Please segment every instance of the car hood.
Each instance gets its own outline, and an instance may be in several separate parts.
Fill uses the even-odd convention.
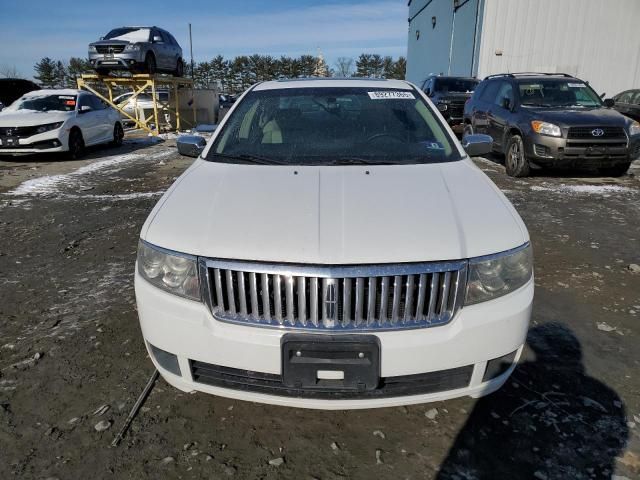
[[[315,264],[365,264],[448,260],[474,257],[511,249],[528,241],[528,233],[515,210],[493,183],[469,160],[441,164],[377,166],[267,166],[222,164],[199,160],[179,179],[158,203],[143,227],[142,238],[155,245],[180,252],[215,258]]]
[[[619,126],[623,127],[627,125],[628,121],[624,116],[614,109],[604,108],[565,108],[559,109],[535,109],[527,108],[531,115],[537,119],[555,124],[563,127],[580,126]]]
[[[75,112],[52,111],[44,112],[29,110],[10,111],[9,109],[5,109],[0,114],[0,127],[11,127],[34,126],[64,121],[75,114]]]

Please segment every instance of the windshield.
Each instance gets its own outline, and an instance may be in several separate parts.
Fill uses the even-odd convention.
[[[439,78],[435,80],[435,90],[442,92],[458,92],[462,93],[473,92],[480,81],[472,79],[456,78]]]
[[[104,38],[106,40],[120,40],[132,42],[145,42],[149,41],[150,29],[146,28],[118,28],[110,31]]]
[[[20,98],[5,110],[13,111],[26,110],[43,112],[52,111],[71,111],[75,110],[76,104],[76,96],[72,95],[45,95],[41,96],[29,96]]]
[[[562,80],[555,79],[551,80],[539,80],[523,82],[519,82],[519,89],[521,104],[525,106],[548,107],[565,107],[569,106],[588,107],[598,107],[602,105],[601,100],[595,92],[585,83],[574,79]]]
[[[219,162],[305,165],[358,163],[383,164],[444,162],[457,160],[461,158],[453,142],[428,106],[416,92],[409,90],[395,90],[375,88],[341,88],[289,88],[249,92],[243,99],[224,126],[208,153],[207,160]]]

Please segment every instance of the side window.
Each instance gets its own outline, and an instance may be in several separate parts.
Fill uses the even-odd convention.
[[[505,108],[505,99],[508,99],[509,103],[509,108],[514,105],[514,97],[513,88],[510,82],[506,81],[501,81],[497,94],[495,98],[494,103],[499,106]]]
[[[79,111],[81,110],[83,106],[89,106],[93,109],[94,108],[90,101],[89,95],[84,94],[86,95],[80,95],[78,99],[77,108],[78,112]]]
[[[633,98],[631,103],[635,105],[640,105],[640,90],[637,90],[636,89],[634,98]]]
[[[631,100],[633,92],[623,92],[618,98],[616,101],[622,103],[631,103]]]
[[[489,82],[484,88],[480,96],[480,100],[485,102],[492,103],[494,102],[501,82],[493,80]]]
[[[95,110],[102,110],[106,108],[106,105],[97,97],[93,95],[87,95],[88,100],[89,102],[88,104]]]

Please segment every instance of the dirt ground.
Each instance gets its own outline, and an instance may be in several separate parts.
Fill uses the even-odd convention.
[[[161,478],[334,479],[340,478],[445,479],[640,479],[640,275],[629,268],[640,263],[640,160],[623,179],[602,178],[588,173],[540,173],[528,179],[510,179],[496,160],[477,159],[478,165],[500,186],[522,215],[530,231],[535,252],[536,296],[526,356],[501,391],[477,401],[469,398],[418,406],[364,411],[331,412],[298,410],[229,400],[202,394],[183,394],[160,379],[119,448],[109,446],[153,370],[142,342],[136,312],[132,279],[139,229],[158,197],[192,161],[177,154],[173,140],[153,142],[144,137],[126,140],[124,147],[95,149],[82,162],[53,157],[0,159],[0,478],[125,479]]]

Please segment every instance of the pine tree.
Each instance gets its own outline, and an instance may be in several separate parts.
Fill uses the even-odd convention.
[[[314,77],[326,77],[330,76],[330,72],[325,60],[321,52],[319,52],[317,57],[315,63],[313,74]]]
[[[71,57],[66,71],[65,86],[68,88],[77,88],[77,78],[84,73],[92,72],[92,68],[88,60],[86,59],[75,57]]]
[[[56,66],[56,62],[49,57],[45,57],[35,64],[34,69],[36,73],[34,77],[43,87],[48,88],[52,88],[56,86],[57,78]]]

